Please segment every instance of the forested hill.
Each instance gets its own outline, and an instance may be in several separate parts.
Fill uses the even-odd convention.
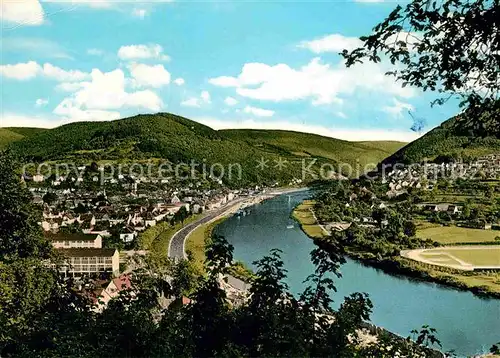
[[[151,158],[162,158],[174,163],[195,161],[199,163],[204,161],[209,165],[213,163],[220,163],[225,166],[235,162],[241,164],[245,181],[259,183],[276,181],[283,183],[294,178],[302,177],[302,160],[317,160],[316,170],[321,164],[328,163],[336,166],[342,163],[348,163],[354,166],[358,161],[363,164],[368,162],[377,163],[389,155],[391,146],[403,144],[383,144],[384,149],[378,149],[376,144],[350,142],[309,134],[284,131],[251,131],[247,130],[217,131],[201,124],[173,114],[160,113],[153,115],[140,115],[120,120],[101,122],[78,122],[47,130],[11,143],[9,147],[25,161],[72,160],[79,162],[131,159],[136,160],[145,160]],[[280,170],[260,170],[256,167],[260,158],[266,159],[270,169],[279,158],[288,161],[287,167]]]
[[[377,158],[385,157],[392,154],[406,144],[404,142],[390,141],[378,141],[352,142],[314,134],[300,132],[281,130],[230,129],[219,131],[224,137],[239,141],[243,141],[253,146],[272,151],[284,151],[298,156],[307,157],[318,157],[354,165],[359,160],[361,166],[373,163],[377,163]]]
[[[420,138],[408,144],[395,153],[384,160],[381,164],[410,163],[417,163],[426,160],[448,160],[454,158],[461,158],[465,160],[488,154],[496,153],[500,152],[500,110],[493,113],[485,113],[479,118],[471,118],[470,116],[460,115],[449,119]]]
[[[9,127],[5,128],[0,128],[0,149],[7,147],[10,143],[18,141],[26,137],[28,137],[44,131],[46,130],[42,128],[14,127]]]

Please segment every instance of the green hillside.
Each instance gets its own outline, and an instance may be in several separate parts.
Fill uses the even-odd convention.
[[[394,154],[397,151],[409,143],[406,142],[392,141],[360,141],[355,143],[361,144],[374,149],[388,153],[390,155]]]
[[[384,160],[383,164],[406,163],[412,163],[421,162],[425,160],[433,160],[437,158],[445,159],[452,158],[472,158],[488,154],[500,152],[500,111],[493,113],[485,113],[479,118],[475,119],[462,115],[451,118],[418,139],[402,148]]]
[[[358,160],[361,166],[368,164],[376,164],[382,159],[393,153],[406,144],[401,142],[372,142],[368,141],[362,142],[351,142],[313,134],[281,130],[230,129],[219,131],[227,138],[242,141],[264,150],[271,151],[278,151],[302,157],[309,157],[322,158],[336,162],[343,163],[348,163],[354,167]]]
[[[311,134],[283,131],[267,131],[233,130],[217,131],[201,124],[173,114],[161,113],[153,115],[140,115],[120,120],[103,122],[77,122],[42,132],[12,143],[11,148],[25,161],[60,161],[69,160],[81,163],[96,161],[147,160],[151,158],[162,158],[174,163],[191,163],[191,159],[198,163],[205,163],[209,166],[218,162],[227,169],[231,164],[240,164],[242,169],[242,177],[239,183],[274,183],[287,184],[294,178],[302,178],[303,160],[317,159],[314,169],[317,173],[320,165],[328,163],[336,167],[345,162],[355,165],[358,158],[362,166],[367,162],[376,163],[390,154],[384,147],[380,148],[364,143],[349,142]],[[280,158],[286,161],[286,167],[279,170],[274,166]],[[268,165],[265,170],[257,167],[258,162],[262,157]],[[228,184],[234,183],[234,179],[227,179]]]
[[[19,127],[7,127],[5,128],[0,128],[0,149],[6,148],[10,143],[21,140],[21,139],[35,135],[42,132],[46,130],[42,128],[33,128],[25,127],[27,128]]]
[[[0,128],[0,149],[2,149],[9,145],[11,143],[22,139],[24,136],[9,130],[5,128]]]

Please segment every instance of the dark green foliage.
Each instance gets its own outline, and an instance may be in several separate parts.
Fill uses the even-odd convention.
[[[57,196],[56,194],[52,192],[49,192],[45,194],[42,199],[43,199],[43,202],[49,205],[50,205],[57,200]]]
[[[361,258],[381,260],[399,256],[400,250],[419,247],[424,247],[431,244],[416,237],[416,227],[412,219],[415,208],[411,202],[400,202],[391,207],[379,208],[380,200],[374,197],[365,184],[360,182],[353,184],[347,181],[337,181],[332,183],[316,196],[315,212],[321,222],[348,222],[352,223],[350,227],[343,231],[333,231],[332,237],[324,242],[325,248],[329,253],[343,252],[342,247],[354,256]],[[372,190],[376,191],[376,185],[372,183]],[[366,218],[370,222],[363,222]]]
[[[25,137],[19,134],[9,130],[5,128],[0,128],[0,149],[7,147],[10,143],[21,140],[21,139]]]
[[[134,271],[132,277],[133,288],[124,290],[100,312],[91,309],[96,306],[75,284],[73,280],[64,280],[49,266],[44,254],[40,228],[30,218],[29,197],[12,171],[14,163],[2,154],[0,163],[2,215],[14,229],[1,225],[2,254],[0,264],[0,356],[5,357],[199,357],[283,356],[366,357],[364,350],[375,352],[391,349],[395,352],[410,347],[416,352],[422,352],[422,348],[408,343],[400,338],[390,337],[379,343],[359,348],[356,332],[369,318],[373,306],[366,294],[357,293],[347,296],[337,312],[330,307],[335,275],[339,277],[339,269],[344,260],[342,246],[337,246],[335,251],[326,253],[323,242],[310,254],[317,270],[308,278],[309,286],[299,298],[293,297],[284,281],[287,276],[278,250],[273,250],[270,255],[257,262],[257,272],[251,279],[250,298],[234,306],[227,299],[226,292],[221,288],[219,280],[230,271],[233,260],[232,246],[220,236],[214,236],[206,252],[207,275],[195,280],[186,262],[179,264],[171,274],[174,278],[171,285],[166,281],[165,271],[157,271],[148,266]],[[177,296],[188,294],[192,301],[186,305],[172,303],[167,309],[162,310],[157,303],[170,294]],[[99,287],[89,281],[84,281],[82,286],[87,293]]]
[[[412,86],[439,93],[441,97],[432,102],[441,104],[453,96],[460,97],[466,108],[460,115],[447,121],[421,138],[403,148],[385,160],[382,164],[407,163],[421,162],[425,159],[433,160],[438,157],[469,160],[474,157],[500,151],[499,93],[500,59],[498,52],[500,45],[500,7],[497,1],[480,0],[476,1],[448,0],[441,2],[430,0],[413,0],[404,7],[398,5],[385,20],[376,26],[371,34],[361,37],[364,46],[350,52],[345,49],[342,53],[348,67],[364,61],[380,62],[386,57],[392,64],[394,69],[386,74],[395,76],[404,86]]]
[[[40,128],[18,127],[8,127],[4,128],[0,128],[0,149],[7,147],[10,143],[18,141],[26,137],[29,137],[45,131],[47,129]]]
[[[253,146],[269,152],[281,152],[283,156],[297,155],[307,158],[316,158],[326,160],[334,164],[347,163],[354,167],[358,165],[362,166],[375,163],[385,156],[393,153],[404,145],[404,143],[387,141],[379,142],[351,142],[313,134],[279,130],[232,129],[219,131],[224,137],[239,141],[243,141]]]
[[[37,223],[40,219],[41,215],[34,207],[31,194],[26,188],[21,186],[20,176],[16,174],[17,165],[11,156],[0,153],[0,262],[11,262],[21,258],[48,258],[51,252],[51,247],[47,241],[43,238],[39,227]]]
[[[499,122],[500,110],[493,113],[485,113],[478,119],[474,119],[466,115],[460,115],[446,121],[420,138],[404,147],[383,161],[381,165],[392,165],[396,163],[418,163],[425,160],[441,162],[454,161],[460,159],[468,161],[479,156],[499,152],[500,150],[500,127]]]
[[[500,354],[500,342],[498,343],[493,345],[490,349],[490,353],[495,354]]]
[[[391,143],[386,149],[377,149],[368,142],[360,143],[350,142],[309,134],[284,131],[249,131],[243,130],[217,131],[193,121],[169,113],[160,113],[153,115],[141,115],[116,121],[102,122],[79,122],[66,125],[40,133],[11,144],[12,149],[26,162],[32,161],[37,162],[49,160],[71,161],[88,164],[102,160],[119,161],[123,159],[140,160],[159,158],[166,160],[174,166],[180,163],[186,163],[187,174],[190,170],[191,161],[197,164],[196,171],[201,172],[204,163],[209,174],[211,164],[220,163],[225,169],[223,180],[227,184],[237,186],[256,184],[275,184],[286,185],[294,178],[302,178],[302,161],[306,160],[305,167],[313,160],[318,160],[313,169],[317,174],[320,164],[329,163],[334,166],[341,163],[348,163],[354,166],[360,161],[362,172],[366,163],[375,164],[395,150],[396,146]],[[276,171],[275,164],[281,158],[286,161],[286,167]],[[258,161],[262,158],[266,161],[268,168],[264,170],[257,168]],[[239,177],[239,168],[237,164],[241,165],[241,181]],[[215,175],[221,174],[214,170]],[[306,147],[307,153],[302,152]]]
[[[487,110],[499,110],[498,94],[500,60],[498,53],[500,46],[500,7],[497,1],[480,0],[476,1],[458,0],[437,1],[433,0],[413,0],[404,7],[398,5],[383,22],[377,24],[370,35],[361,37],[363,47],[350,51],[344,50],[342,54],[346,60],[346,65],[350,66],[365,60],[379,63],[385,56],[394,66],[390,74],[402,82],[403,87],[412,86],[421,88],[425,91],[437,91],[443,96],[434,102],[441,104],[454,95],[462,98],[462,103],[477,114]]]

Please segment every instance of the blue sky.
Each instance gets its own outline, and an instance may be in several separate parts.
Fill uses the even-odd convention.
[[[347,70],[338,54],[343,48],[353,48],[359,45],[358,37],[366,34],[396,6],[395,2],[376,1],[286,2],[191,1],[187,2],[79,1],[2,0],[1,109],[0,125],[52,127],[69,122],[85,120],[110,120],[140,113],[173,112],[217,128],[270,128],[306,131],[350,140],[387,139],[410,141],[420,135],[411,131],[412,119],[408,112],[427,121],[427,130],[458,112],[457,103],[431,108],[430,101],[436,96],[411,88],[403,89],[385,74],[389,64],[363,64]]]

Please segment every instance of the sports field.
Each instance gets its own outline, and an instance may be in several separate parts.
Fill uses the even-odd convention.
[[[496,237],[500,237],[500,231],[492,230],[486,230],[465,228],[453,226],[436,226],[434,227],[430,227],[418,229],[417,233],[417,237],[425,239],[432,239],[432,240],[445,245],[460,243],[479,243],[494,242]]]
[[[482,245],[480,246],[467,246],[445,247],[430,249],[408,250],[402,251],[401,256],[417,261],[429,264],[462,270],[471,271],[479,269],[496,269],[500,270],[500,245],[490,246]]]

